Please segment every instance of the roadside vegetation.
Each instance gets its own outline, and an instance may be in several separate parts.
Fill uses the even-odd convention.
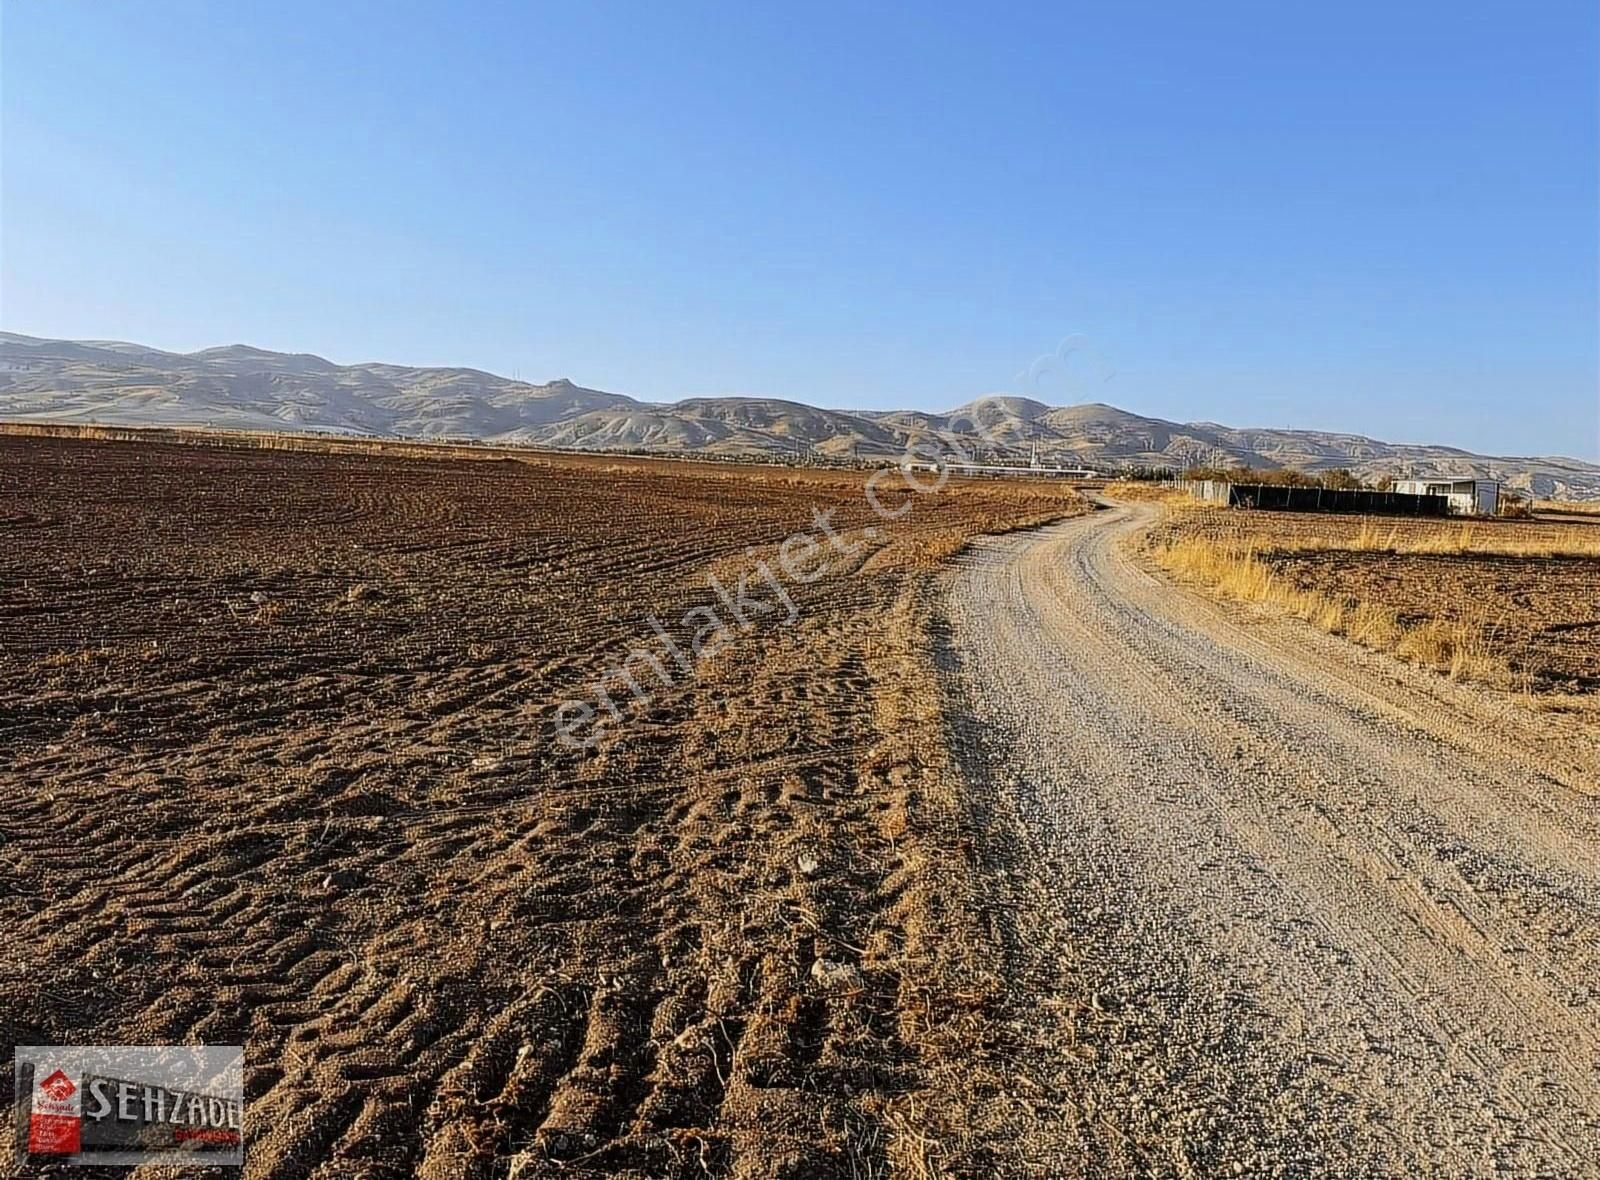
[[[1195,501],[1170,488],[1163,500],[1166,511],[1143,541],[1148,553],[1160,565],[1221,598],[1261,604],[1305,620],[1324,631],[1438,670],[1455,680],[1472,681],[1525,693],[1545,708],[1600,705],[1600,619],[1593,587],[1600,582],[1600,523],[1494,519],[1469,521],[1225,509]]]
[[[1377,484],[1369,484],[1347,469],[1340,468],[1322,472],[1310,473],[1291,468],[1256,468],[1241,465],[1228,468],[1204,466],[1188,468],[1180,478],[1200,481],[1207,480],[1245,484],[1302,487],[1318,487],[1330,489],[1362,489],[1392,484],[1392,480],[1381,481]]]
[[[1330,634],[1340,635],[1373,649],[1390,652],[1438,670],[1457,680],[1474,680],[1502,687],[1526,687],[1527,678],[1496,650],[1493,628],[1460,620],[1425,619],[1411,622],[1400,611],[1369,600],[1304,588],[1274,569],[1252,542],[1217,540],[1198,537],[1157,545],[1152,554],[1167,569],[1199,582],[1228,599],[1271,605]]]
[[[1285,537],[1279,548],[1292,551],[1343,550],[1359,552],[1405,554],[1477,554],[1526,557],[1600,557],[1600,529],[1582,526],[1511,531],[1486,522],[1423,525],[1365,518],[1354,537],[1324,536]]]
[[[1180,489],[1163,483],[1125,478],[1109,481],[1104,488],[1104,494],[1114,500],[1159,502],[1176,507],[1191,505],[1198,507],[1203,503]]]
[[[1541,499],[1533,501],[1532,508],[1535,513],[1546,514],[1575,515],[1600,517],[1600,501],[1571,501]]]

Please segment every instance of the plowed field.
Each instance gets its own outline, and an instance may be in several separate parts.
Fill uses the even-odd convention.
[[[0,1043],[245,1043],[249,1177],[836,1176],[1005,1171],[1019,1105],[1005,1092],[1008,1045],[987,929],[975,919],[967,839],[940,733],[941,697],[925,644],[931,577],[966,538],[1078,512],[1082,503],[1067,489],[977,483],[910,498],[906,516],[882,522],[867,508],[861,475],[599,460],[461,461],[9,438],[0,447]],[[647,621],[717,604],[707,572],[732,580],[822,510],[856,550],[793,592],[793,623],[762,617],[670,688],[653,692],[588,750],[556,742],[552,711],[653,635]]]

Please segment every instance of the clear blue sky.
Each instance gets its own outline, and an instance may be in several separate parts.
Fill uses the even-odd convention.
[[[0,326],[37,335],[123,338],[179,350],[237,341],[348,360],[461,363],[536,379],[558,376],[651,399],[752,392],[838,406],[946,408],[984,392],[1014,390],[1056,403],[1096,399],[1179,420],[1334,428],[1503,453],[1600,454],[1597,378],[1597,5],[1591,0],[1297,4],[1266,2],[883,6],[89,3],[4,0]],[[1091,341],[1061,376],[1027,384],[1018,374],[1071,333]]]

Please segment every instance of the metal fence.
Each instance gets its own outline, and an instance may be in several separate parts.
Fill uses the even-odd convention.
[[[1448,514],[1448,497],[1358,489],[1338,489],[1282,485],[1242,484],[1210,480],[1179,480],[1174,485],[1207,502],[1229,506],[1291,511],[1384,514],[1416,516],[1444,516]]]

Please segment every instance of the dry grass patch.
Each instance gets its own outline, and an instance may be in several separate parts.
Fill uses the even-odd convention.
[[[1201,503],[1185,491],[1155,482],[1127,480],[1112,480],[1105,485],[1104,494],[1113,499],[1127,501],[1159,502],[1176,506]]]
[[[1273,597],[1295,589],[1343,607],[1343,618],[1323,607],[1325,627],[1380,651],[1400,652],[1402,633],[1419,632],[1405,644],[1409,657],[1464,678],[1498,680],[1498,667],[1484,668],[1484,659],[1516,669],[1511,683],[1553,700],[1592,699],[1600,705],[1600,602],[1593,589],[1600,581],[1600,556],[1591,545],[1600,530],[1577,517],[1564,521],[1450,521],[1343,514],[1258,512],[1212,508],[1165,512],[1146,535],[1142,545],[1148,552],[1198,540],[1237,556],[1248,554],[1261,569],[1234,578],[1274,576]]]
[[[1431,619],[1418,622],[1408,620],[1398,612],[1375,603],[1301,588],[1272,569],[1249,542],[1189,538],[1160,545],[1153,550],[1156,560],[1169,570],[1194,580],[1228,599],[1263,604],[1304,620],[1326,633],[1343,636],[1370,648],[1387,651],[1445,673],[1455,680],[1470,680],[1507,688],[1520,680],[1510,662],[1493,649],[1493,627],[1468,622]]]
[[[1311,534],[1304,536],[1286,535],[1272,547],[1282,551],[1309,552],[1336,550],[1379,553],[1459,555],[1475,554],[1522,557],[1600,557],[1600,532],[1584,527],[1518,529],[1513,531],[1489,523],[1471,522],[1418,528],[1415,522],[1382,521],[1370,518],[1364,521],[1353,537]]]
[[[1533,512],[1538,513],[1546,513],[1570,515],[1583,515],[1600,517],[1600,501],[1565,501],[1540,499],[1533,502]]]

